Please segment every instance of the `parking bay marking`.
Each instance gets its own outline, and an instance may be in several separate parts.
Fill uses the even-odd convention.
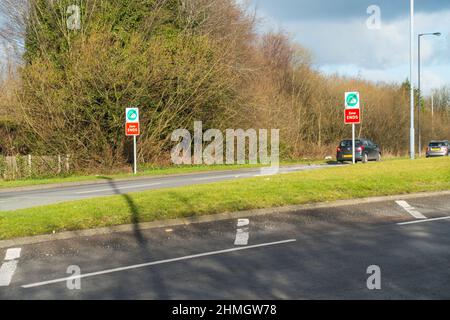
[[[8,249],[6,253],[5,258],[4,260],[8,261],[13,260],[20,258],[21,252],[21,248],[10,248],[12,249]]]
[[[1,265],[0,270],[0,287],[5,286],[9,286],[11,282],[18,265],[18,260],[16,260],[20,258],[21,250],[21,248],[11,248],[13,249],[8,249],[5,256],[5,262]]]
[[[224,254],[234,252],[253,249],[258,248],[267,247],[291,243],[298,241],[295,239],[291,239],[282,241],[267,243],[256,245],[249,246],[216,251],[193,255],[186,256],[177,258],[158,261],[134,265],[129,266],[90,273],[47,281],[30,284],[21,286],[24,288],[30,288],[43,286],[56,283],[67,282],[67,280],[71,280],[84,278],[107,274],[115,273],[123,271],[147,267],[157,265],[193,259]]]
[[[413,207],[409,205],[406,201],[396,201],[396,203],[416,219],[427,219],[427,218]]]
[[[431,219],[419,220],[407,222],[397,223],[397,225],[401,226],[405,225],[409,225],[423,223],[431,222],[435,221],[450,220],[450,216],[446,217],[436,218]]]
[[[239,246],[244,246],[248,245],[249,237],[249,219],[239,219],[238,222],[237,227],[238,227],[237,231],[234,245]]]

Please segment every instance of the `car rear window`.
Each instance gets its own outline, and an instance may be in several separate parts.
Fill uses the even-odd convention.
[[[345,140],[340,143],[340,147],[351,147],[352,145],[352,140]],[[360,140],[356,140],[355,142],[357,146],[360,146],[361,145],[361,141]]]
[[[432,147],[441,147],[445,146],[445,143],[443,142],[433,142],[432,144],[431,142],[429,146]]]

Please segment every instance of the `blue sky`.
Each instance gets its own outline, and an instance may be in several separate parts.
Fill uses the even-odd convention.
[[[344,75],[357,76],[374,81],[400,82],[409,77],[409,0],[249,0],[250,6],[262,20],[260,29],[265,30],[281,30],[286,32],[297,42],[310,50],[313,56],[314,67],[327,74],[338,73]],[[450,84],[450,0],[416,0],[416,31],[421,33],[438,31],[442,33],[442,37],[424,37],[422,41],[422,87],[426,94],[434,88]],[[371,4],[380,7],[380,29],[367,28],[367,21],[371,15],[366,12]],[[417,84],[417,75],[413,80]],[[417,63],[417,47],[415,56]]]

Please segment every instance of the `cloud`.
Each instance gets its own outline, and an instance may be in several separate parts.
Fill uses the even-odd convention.
[[[389,22],[383,22],[379,30],[368,29],[365,23],[358,20],[340,21],[301,21],[288,23],[284,25],[294,39],[312,51],[315,57],[315,61],[320,64],[351,64],[370,69],[386,69],[402,64],[409,63],[409,19],[404,18]],[[417,30],[429,32],[439,31],[445,34],[439,38],[423,38],[422,45],[422,59],[426,61],[430,60],[435,64],[443,64],[450,63],[450,56],[448,55],[450,26],[446,21],[450,21],[450,10],[441,13],[421,14],[417,15]]]
[[[338,1],[318,0],[314,3],[308,0],[292,1],[279,1],[275,9],[275,1],[271,2],[274,10],[261,5],[259,11],[266,23],[266,29],[282,29],[288,32],[294,40],[310,50],[313,54],[314,62],[316,68],[326,73],[337,73],[350,76],[360,76],[366,79],[374,81],[400,82],[409,77],[409,54],[410,50],[409,37],[409,15],[402,14],[403,10],[408,13],[409,1],[354,1],[348,0]],[[444,33],[440,38],[432,36],[422,38],[421,55],[423,67],[422,82],[422,87],[429,91],[435,86],[444,85],[450,81],[450,73],[441,72],[441,70],[450,70],[450,57],[448,53],[450,48],[450,1],[424,1],[416,0],[416,31],[421,33],[438,31]],[[366,4],[378,2],[381,9],[381,29],[369,29],[366,24],[369,16],[366,12]],[[415,43],[415,62],[417,62],[417,37]],[[355,5],[359,14],[356,14],[353,6],[356,2],[364,5]],[[416,71],[413,80],[417,82]],[[406,5],[404,9],[399,3]],[[293,7],[304,10],[297,11]],[[287,17],[280,20],[280,16]],[[336,7],[336,11],[330,10]],[[300,16],[294,19],[294,15]]]
[[[367,9],[371,5],[377,5],[381,8],[384,19],[391,21],[409,15],[409,0],[280,0],[276,1],[272,0],[253,0],[254,5],[263,11],[270,12],[273,17],[284,21],[313,20],[321,20],[330,21],[356,19],[364,19]],[[441,10],[450,9],[450,1],[446,0],[415,0],[416,13],[429,13],[436,12]]]

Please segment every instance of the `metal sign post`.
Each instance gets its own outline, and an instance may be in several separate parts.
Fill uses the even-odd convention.
[[[352,124],[352,154],[353,164],[356,164],[356,153],[355,148],[356,150],[355,142],[356,138],[355,140],[356,133],[355,135],[355,124]]]
[[[346,92],[345,95],[345,124],[352,124],[352,160],[353,164],[356,164],[356,132],[355,124],[359,124],[361,120],[360,113],[360,97],[359,92]]]
[[[137,175],[137,136],[140,135],[139,109],[137,108],[127,108],[126,111],[126,135],[129,136],[133,136],[133,173]]]
[[[136,176],[137,172],[137,136],[135,135],[133,135],[133,140],[134,146],[133,151],[134,149],[134,169],[133,171]]]

